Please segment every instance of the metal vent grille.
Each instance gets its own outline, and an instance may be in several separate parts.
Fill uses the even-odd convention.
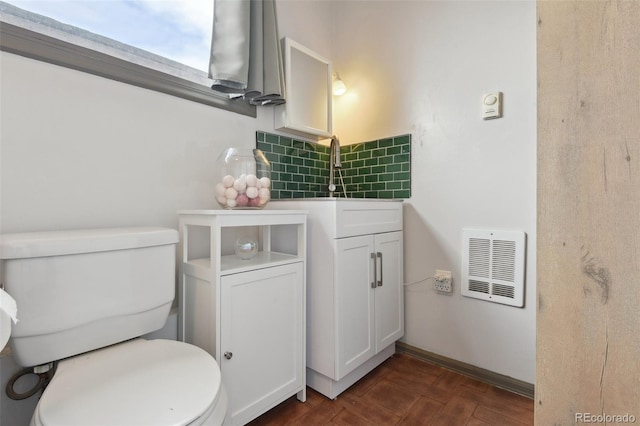
[[[469,283],[469,290],[472,291],[482,293],[489,294],[489,284],[488,282],[484,282],[473,280],[469,280],[468,285]]]
[[[467,229],[463,229],[463,252],[462,295],[508,305],[522,307],[524,303],[524,285],[525,233],[521,231],[494,231]]]
[[[471,238],[469,244],[469,250],[470,254],[469,259],[469,274],[478,277],[489,278],[490,250],[490,239],[485,239]]]

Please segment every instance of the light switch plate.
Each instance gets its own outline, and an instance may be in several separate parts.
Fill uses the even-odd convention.
[[[482,116],[484,120],[494,119],[502,117],[502,92],[491,92],[483,95],[482,100]]]

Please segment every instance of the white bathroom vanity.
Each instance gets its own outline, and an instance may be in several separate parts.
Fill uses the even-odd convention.
[[[395,343],[404,333],[402,204],[401,200],[384,200],[329,198],[271,201],[267,209],[301,209],[309,212],[308,228],[307,309],[307,385],[333,399],[389,357],[395,352]]]

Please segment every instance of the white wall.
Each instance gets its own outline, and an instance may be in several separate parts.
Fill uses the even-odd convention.
[[[2,53],[2,232],[153,224],[175,227],[177,222],[176,210],[180,208],[212,208],[211,184],[214,180],[216,158],[225,145],[253,145],[257,120],[80,72],[42,63],[15,55]]]
[[[536,6],[534,1],[401,1],[357,2],[336,0],[334,66],[348,86],[349,92],[341,98],[334,98],[334,130],[343,142],[351,143],[406,133],[413,134],[412,165],[412,198],[405,203],[405,281],[414,282],[433,275],[436,269],[451,270],[454,275],[454,296],[438,295],[432,289],[432,280],[406,287],[406,343],[420,348],[531,383],[535,377],[535,307],[536,115]],[[461,264],[461,231],[463,227],[524,230],[528,236],[526,307],[522,309],[461,297],[459,283]],[[504,91],[504,118],[490,121],[480,119],[481,95],[488,91]]]

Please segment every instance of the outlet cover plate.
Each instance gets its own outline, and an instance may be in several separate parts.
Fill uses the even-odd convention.
[[[434,290],[444,293],[452,293],[452,278],[451,271],[440,270],[436,270],[434,284]]]

